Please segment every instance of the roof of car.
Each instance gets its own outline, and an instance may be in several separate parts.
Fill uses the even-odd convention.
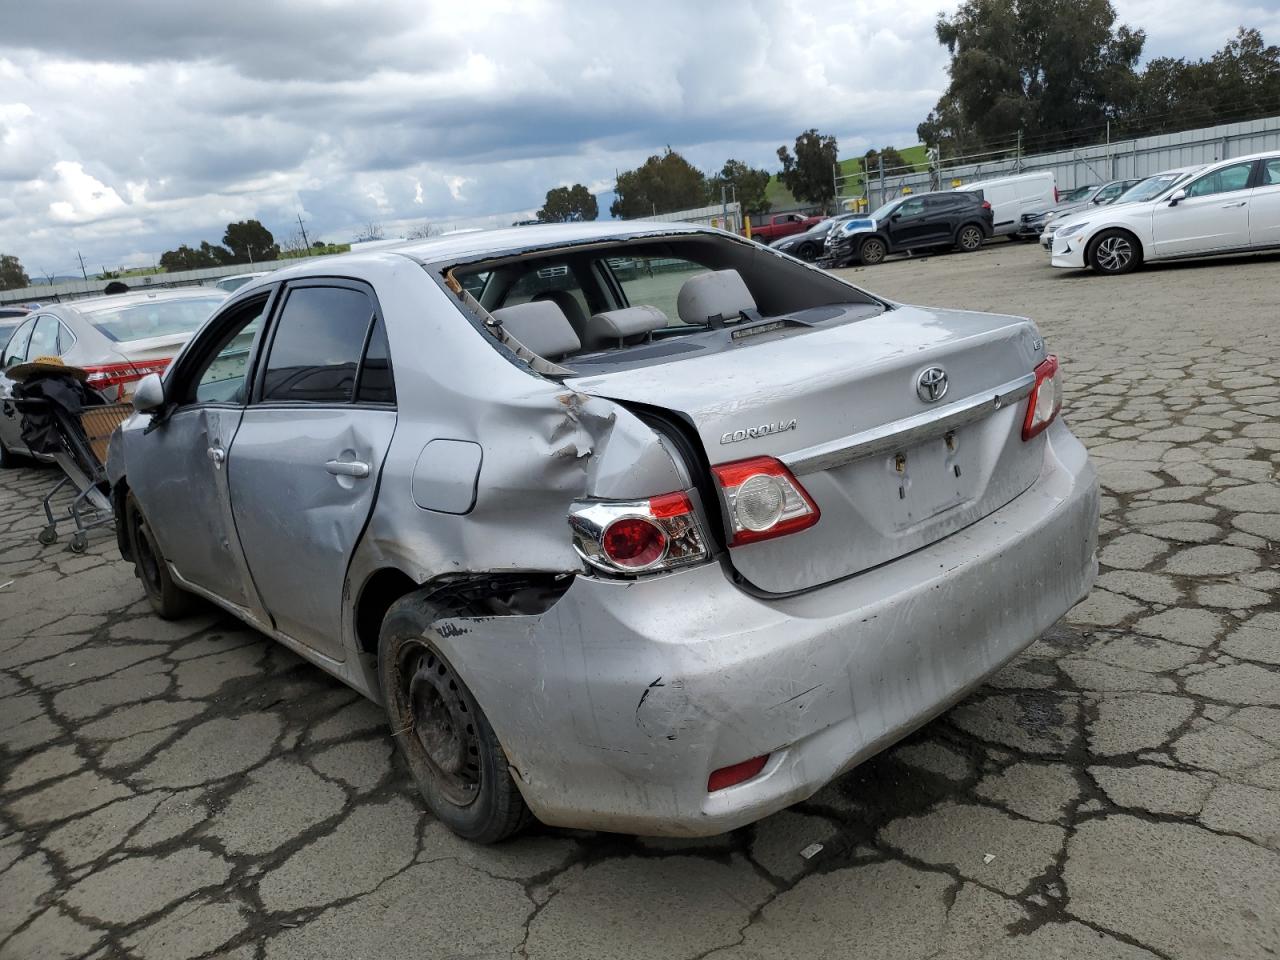
[[[397,253],[425,263],[489,254],[495,255],[529,249],[640,237],[715,232],[713,228],[685,223],[645,221],[603,221],[599,222],[543,224],[461,234],[449,234],[430,239],[407,241],[402,245],[381,249],[379,253]]]
[[[93,313],[122,306],[160,301],[215,297],[221,296],[224,292],[205,287],[180,289],[147,290],[114,295],[108,295],[86,298],[61,304],[58,306],[67,307],[82,313]]]

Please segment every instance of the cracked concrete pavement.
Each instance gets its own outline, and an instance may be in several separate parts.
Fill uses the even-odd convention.
[[[0,477],[0,585],[0,651],[0,958],[308,958],[461,957],[606,958],[927,957],[1218,958],[1275,957],[1280,940],[1280,512],[1279,258],[1162,267],[1115,279],[1050,271],[1039,248],[999,244],[972,255],[937,256],[846,273],[899,300],[1030,314],[1066,365],[1067,418],[1095,455],[1104,488],[1100,579],[1095,593],[972,697],[912,737],[793,808],[733,834],[692,843],[539,829],[495,849],[459,842],[425,814],[391,749],[380,710],[275,644],[216,612],[173,625],[154,619],[110,538],[98,532],[84,557],[37,544],[38,499],[57,474],[22,468]]]

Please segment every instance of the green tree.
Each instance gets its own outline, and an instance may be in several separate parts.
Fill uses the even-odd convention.
[[[1005,138],[1022,131],[1029,137],[1067,136],[1124,112],[1136,83],[1135,67],[1145,42],[1145,33],[1116,23],[1116,13],[1109,0],[966,0],[951,17],[939,16],[935,33],[950,55],[950,86],[917,132],[927,144]]]
[[[893,146],[887,146],[878,151],[874,149],[868,150],[864,156],[865,169],[869,172],[877,170],[882,160],[884,167],[887,172],[891,171],[901,173],[903,168],[912,167]]]
[[[228,224],[222,242],[230,253],[230,263],[252,263],[273,261],[279,259],[281,255],[280,249],[270,231],[258,220],[252,219],[244,221]]]
[[[619,173],[615,190],[615,198],[610,207],[611,216],[630,219],[695,208],[705,204],[706,190],[704,175],[668,146],[663,154],[650,156],[639,168]]]
[[[167,272],[173,272],[214,267],[236,262],[231,259],[231,254],[222,247],[209,244],[206,240],[202,242],[198,248],[193,248],[185,244],[180,245],[177,249],[164,252],[159,259],[159,266]]]
[[[597,200],[583,184],[577,183],[569,187],[561,186],[547,190],[543,207],[536,214],[538,219],[548,222],[568,222],[591,221],[597,219],[599,213]]]
[[[0,254],[0,290],[19,289],[24,288],[30,285],[30,281],[20,261],[16,256],[5,254]]]
[[[753,168],[743,161],[728,159],[721,170],[707,179],[707,204],[712,205],[721,204],[722,188],[727,188],[725,194],[729,200],[735,199],[741,204],[744,214],[753,215],[765,213],[771,208],[766,193],[770,177],[768,170]]]
[[[783,166],[779,178],[797,200],[826,206],[834,199],[835,191],[833,176],[838,154],[837,141],[834,136],[820,135],[817,130],[812,128],[795,137],[794,156],[785,145],[778,148],[777,155]]]

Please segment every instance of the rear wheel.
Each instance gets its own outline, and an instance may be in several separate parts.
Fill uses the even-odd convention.
[[[416,593],[395,602],[384,619],[379,638],[379,676],[384,702],[396,747],[408,765],[426,803],[437,818],[459,836],[478,843],[495,843],[519,831],[531,817],[511,774],[505,752],[470,690],[435,645],[434,623],[448,614]]]
[[[1099,273],[1110,275],[1119,275],[1128,273],[1135,269],[1141,261],[1140,247],[1132,234],[1122,230],[1108,230],[1102,232],[1090,243],[1086,256],[1088,263]]]
[[[870,237],[862,241],[859,247],[859,261],[865,265],[875,265],[883,262],[887,254],[887,249],[884,241],[877,237]]]
[[[957,248],[964,252],[972,252],[978,250],[981,246],[984,238],[983,231],[977,226],[970,224],[961,227],[957,233],[956,242]]]
[[[129,493],[126,500],[124,520],[135,565],[135,574],[141,581],[147,598],[156,614],[163,619],[180,619],[191,612],[196,598],[176,585],[171,576],[159,547],[144,515],[133,494]]]

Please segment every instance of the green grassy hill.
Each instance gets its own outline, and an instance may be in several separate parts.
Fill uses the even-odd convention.
[[[784,210],[802,206],[776,176],[772,176],[766,190],[766,196],[774,210]],[[855,175],[855,180],[845,182],[843,191],[846,195],[861,192],[862,184],[859,175],[861,171],[861,157],[853,157],[839,161],[841,175]],[[904,160],[913,165],[918,172],[927,169],[927,149],[924,144],[898,149]]]

